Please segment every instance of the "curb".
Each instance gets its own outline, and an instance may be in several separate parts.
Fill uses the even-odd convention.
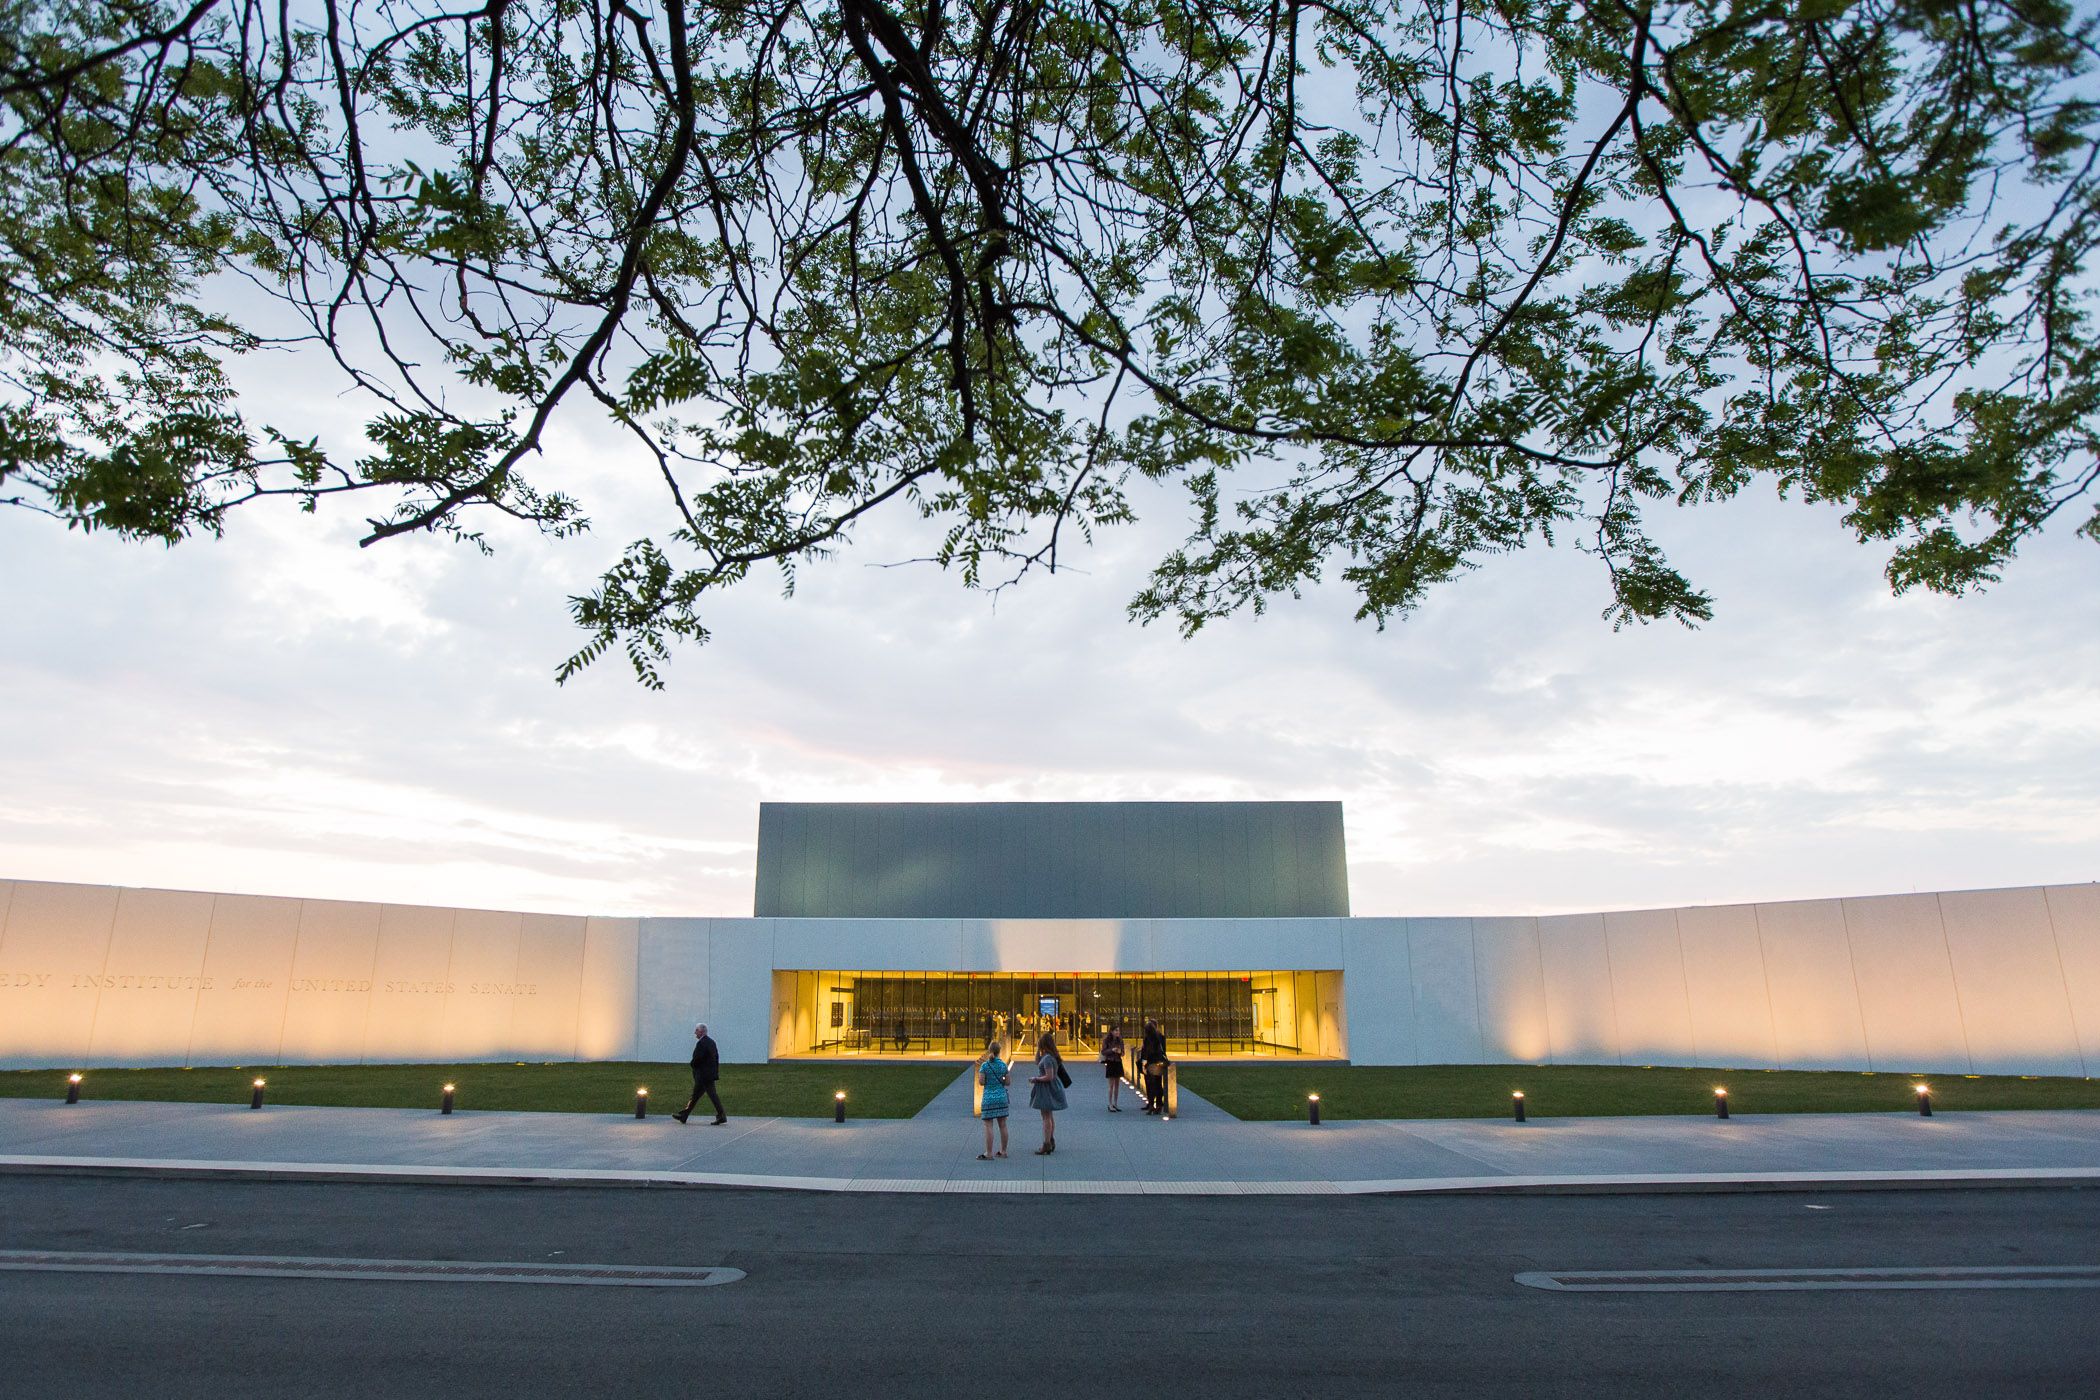
[[[268,1162],[20,1155],[0,1155],[0,1174],[431,1185],[528,1186],[783,1190],[820,1193],[1210,1196],[1639,1194],[2008,1188],[2076,1188],[2100,1184],[2100,1167],[1957,1169],[1898,1171],[1526,1175],[1350,1180],[1188,1181],[854,1178],[589,1169]]]

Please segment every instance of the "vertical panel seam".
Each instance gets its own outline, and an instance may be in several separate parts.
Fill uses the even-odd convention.
[[[643,917],[636,920],[633,1017],[630,1060],[639,1063],[643,1028],[642,978],[644,958],[644,941],[650,919]]]
[[[1848,966],[1854,979],[1856,1008],[1869,1072],[1877,1072],[1878,1068],[1874,1057],[1867,1019],[1864,1012],[1864,1002],[1856,955],[1850,935],[1848,901],[1841,898],[1837,903],[1840,911],[1841,927],[1845,940],[1848,957]]]
[[[1420,1021],[1417,979],[1412,974],[1412,935],[1414,920],[1407,919],[1402,922],[1403,938],[1407,945],[1409,956],[1409,985],[1411,1018],[1417,1028],[1416,1041],[1417,1045],[1416,1064],[1422,1063],[1420,1049],[1419,1027]]]
[[[1962,1003],[1959,982],[1951,952],[1951,941],[1947,933],[1945,917],[1940,894],[1936,891],[1933,896],[1936,917],[1941,924],[1943,949],[1946,956],[1950,983],[1955,999],[1958,1027],[1961,1032],[1964,1044],[1964,1053],[1969,1073],[1976,1072],[1975,1056],[1966,1027],[1965,1013]]]
[[[113,942],[115,924],[121,907],[124,887],[117,887],[105,939],[104,953],[97,985],[95,1002],[91,1011],[87,1040],[83,1047],[83,1058],[91,1058],[93,1053],[94,1031],[99,1019],[99,1008],[108,977],[109,956]]]
[[[1758,946],[1761,978],[1765,987],[1768,1031],[1772,1053],[1771,1059],[1775,1068],[1785,1069],[1786,1063],[1779,1052],[1776,1006],[1772,993],[1768,954],[1762,940],[1761,905],[1753,902],[1750,906],[1753,919],[1753,930]]]
[[[2091,1064],[2086,1055],[2084,1040],[2079,1028],[2075,1000],[2071,997],[2068,973],[2063,961],[2060,938],[2054,919],[2053,902],[2050,898],[2050,888],[2045,886],[2041,888],[2044,904],[2045,916],[2049,924],[2053,948],[2058,962],[2060,980],[2064,990],[2067,1012],[2070,1018],[2074,1041],[2079,1057],[2081,1072],[2085,1077],[2091,1077]]]
[[[198,984],[193,1002],[191,1021],[185,1044],[184,1067],[193,1067],[194,1039],[202,993],[206,984],[206,973],[210,965],[209,956],[216,925],[216,905],[219,895],[214,893],[209,896],[211,902],[207,914],[207,929],[204,949],[199,965]]]
[[[447,955],[443,980],[444,990],[441,995],[439,1030],[437,1053],[443,1062],[446,1058],[450,1048],[447,1036],[453,995],[452,972],[453,960],[456,950],[458,908],[447,910],[449,917],[447,933]]]
[[[288,1023],[293,978],[292,974],[296,970],[298,953],[303,936],[304,914],[308,901],[303,898],[298,901],[298,911],[295,921],[294,939],[290,958],[286,968],[286,986],[280,1019],[279,1035],[273,1063],[281,1065],[283,1061],[283,1044],[286,1027]]]
[[[1695,1065],[1702,1063],[1699,1055],[1697,1031],[1690,1004],[1688,961],[1685,954],[1681,922],[1681,910],[1673,908],[1670,912],[1677,943],[1681,980],[1684,991],[1688,1042],[1691,1053],[1691,1061]]]
[[[1613,1052],[1614,1058],[1622,1067],[1625,1063],[1624,1037],[1621,1032],[1617,1009],[1617,995],[1614,960],[1612,956],[1609,914],[1598,913],[1599,925],[1603,941],[1612,1024]]]
[[[588,964],[588,948],[592,916],[583,916],[581,934],[578,941],[576,970],[577,974],[575,1005],[572,1014],[572,1026],[570,1040],[570,1061],[575,1062],[581,1060],[581,1019],[584,991],[584,981]]]
[[[1466,921],[1468,936],[1467,940],[1475,1002],[1476,1018],[1475,1023],[1478,1048],[1478,1063],[1486,1062],[1486,1018],[1481,1004],[1479,968],[1480,964],[1479,932],[1476,919],[1468,917]]]
[[[368,972],[366,995],[366,1011],[360,1033],[358,1061],[360,1065],[369,1063],[369,1036],[371,1015],[374,1001],[378,993],[379,980],[377,976],[381,946],[384,938],[386,905],[382,902],[376,906],[378,912],[376,920],[371,965]]]
[[[1551,998],[1543,956],[1543,937],[1539,918],[1533,915],[1530,920],[1532,928],[1534,954],[1538,972],[1542,1014],[1546,1034],[1547,1064],[1558,1064],[1555,1050],[1556,1043],[1552,1027]]]

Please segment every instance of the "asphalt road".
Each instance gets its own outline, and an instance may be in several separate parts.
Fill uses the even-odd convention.
[[[1632,1397],[2091,1396],[2100,1392],[2100,1291],[2087,1289],[1625,1294],[1547,1293],[1512,1283],[1521,1270],[2100,1265],[2100,1190],[1459,1198],[1166,1198],[837,1196],[755,1192],[177,1182],[0,1176],[0,1249],[736,1266],[746,1279],[701,1290],[0,1272],[0,1390],[12,1400],[40,1397],[523,1396],[1131,1396]]]

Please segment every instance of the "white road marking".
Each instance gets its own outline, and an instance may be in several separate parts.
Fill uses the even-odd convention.
[[[1549,1291],[1598,1292],[1814,1291],[1819,1290],[1984,1288],[1991,1289],[2100,1288],[2100,1265],[2060,1266],[1966,1266],[1823,1269],[1536,1271],[1515,1274],[1515,1283]]]
[[[700,1287],[734,1282],[746,1276],[735,1268],[344,1258],[9,1250],[0,1252],[0,1270],[368,1280],[590,1285],[641,1287]]]

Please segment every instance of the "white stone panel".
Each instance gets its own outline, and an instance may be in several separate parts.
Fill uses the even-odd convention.
[[[1636,1065],[1686,1065],[1700,1063],[1693,1039],[1686,975],[1676,910],[1608,912],[1604,918],[1613,995],[1614,1016],[1621,1062]]]
[[[2046,896],[2040,887],[1941,894],[1939,902],[1973,1073],[2083,1075],[2088,1072],[2079,1048]]]
[[[1937,897],[1927,894],[1843,900],[1842,904],[1860,998],[1870,1067],[1878,1071],[1972,1072]]]
[[[297,940],[301,900],[224,894],[216,896],[187,1063],[193,1066],[277,1064],[283,1041],[289,982]]]
[[[1345,980],[1342,972],[1320,972],[1315,975],[1316,989],[1320,1010],[1320,1033],[1319,1054],[1335,1058],[1349,1058],[1349,1046]]]
[[[711,921],[709,948],[708,1023],[724,1063],[757,1063],[767,1060],[771,1042],[773,919],[719,919]]]
[[[514,1055],[528,1061],[577,1059],[577,1033],[586,926],[583,917],[540,914],[522,915],[517,971],[518,987],[511,997],[513,1008],[512,1038]]]
[[[368,1024],[382,905],[321,900],[304,900],[292,963],[280,1060],[284,1063],[358,1063],[364,1056],[364,1039]]]
[[[370,1063],[432,1063],[444,1060],[444,1012],[452,985],[450,973],[453,932],[458,913],[455,909],[385,904],[381,909],[363,1058]]]
[[[586,1060],[626,1060],[638,1057],[637,1038],[639,1027],[639,944],[641,920],[633,918],[589,918],[586,924],[577,1037],[577,1057]]]
[[[184,1065],[201,988],[214,896],[208,893],[128,889],[120,890],[101,995],[97,1008],[88,1064],[135,1067]]]
[[[1475,918],[1471,922],[1483,1063],[1546,1063],[1550,1054],[1549,1026],[1537,919],[1524,917],[1508,918]]]
[[[1300,919],[1159,919],[1150,921],[1149,962],[1125,962],[1095,970],[1222,971],[1337,969],[1342,965],[1341,919],[1304,918]]]
[[[1776,1050],[1781,1067],[1795,1069],[1868,1070],[1870,1066],[1843,913],[1838,900],[1759,904],[1755,908],[1770,993]]]
[[[116,888],[23,881],[15,883],[0,941],[0,1063],[12,1067],[65,1067],[86,1061],[120,892]]]
[[[1546,916],[1537,920],[1552,1064],[1615,1064],[1620,1062],[1604,918],[1598,914]]]
[[[1069,973],[1119,970],[1126,951],[1126,923],[1131,943],[1141,943],[1144,932],[1133,920],[1017,920],[961,920],[961,970],[1027,973]],[[1129,950],[1143,955],[1142,947]]]
[[[639,993],[635,1059],[646,1061],[686,1061],[691,1054],[693,1025],[709,1019],[711,920],[696,918],[652,918],[639,921]]]
[[[2088,1073],[2100,1072],[2100,883],[2046,887],[2045,894],[2071,1005],[2071,1011]]]
[[[443,1027],[443,1058],[447,1061],[501,1060],[514,1058],[512,1030],[514,1002],[523,993],[517,975],[523,916],[515,912],[460,910],[455,914]]]
[[[1675,911],[1685,967],[1692,1039],[1698,1063],[1733,1068],[1778,1068],[1772,1009],[1755,909],[1748,905],[1685,908]]]
[[[775,965],[783,969],[865,971],[962,971],[960,922],[952,919],[782,919],[775,920],[774,947]]]
[[[1350,1059],[1359,1064],[1402,1065],[1419,1063],[1413,1011],[1413,980],[1410,966],[1407,921],[1393,918],[1358,918],[1348,920],[1343,930],[1344,1020],[1355,1032],[1348,1039]]]
[[[1431,1064],[1471,1064],[1484,1062],[1482,1033],[1479,1018],[1471,920],[1460,918],[1406,919],[1418,1063]],[[1364,1017],[1352,1018],[1357,1036],[1365,1033]]]

